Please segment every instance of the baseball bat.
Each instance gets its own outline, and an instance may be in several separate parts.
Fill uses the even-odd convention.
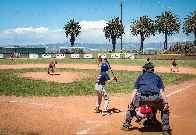
[[[108,64],[109,68],[111,71],[114,77],[115,75],[114,74],[108,61],[106,57],[105,59],[104,59],[107,64]],[[117,81],[117,77],[115,80]]]

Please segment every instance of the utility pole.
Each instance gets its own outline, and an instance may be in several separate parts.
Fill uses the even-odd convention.
[[[122,52],[122,26],[123,28],[122,21],[122,1],[120,5],[121,9],[121,18],[120,23],[121,21],[121,54]]]

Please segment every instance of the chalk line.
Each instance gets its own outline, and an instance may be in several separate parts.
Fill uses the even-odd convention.
[[[14,103],[26,103],[24,102],[23,102],[15,100],[5,100],[3,99],[1,100],[0,101],[1,102]],[[53,105],[50,104],[46,104],[36,103],[31,103],[25,102],[28,104],[35,105],[48,107]]]
[[[100,127],[107,123],[107,121],[96,121],[86,120],[85,122],[89,124],[92,124],[90,123],[94,124],[95,123],[99,123],[97,124],[96,125],[81,131],[80,131],[75,134],[88,134],[88,132],[92,130]]]
[[[166,97],[170,97],[172,95],[184,90],[195,85],[196,85],[196,83],[192,83],[194,84],[188,85],[188,86],[175,91],[167,95],[166,96]]]

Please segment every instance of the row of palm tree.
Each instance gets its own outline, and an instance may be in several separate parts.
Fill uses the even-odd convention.
[[[169,11],[164,11],[160,16],[156,16],[156,17],[155,21],[151,19],[147,16],[146,15],[138,18],[132,22],[131,21],[130,30],[132,35],[137,36],[139,35],[141,38],[141,44],[140,49],[142,52],[143,48],[143,44],[145,39],[150,37],[151,36],[155,36],[155,32],[162,33],[165,35],[164,49],[167,50],[167,40],[168,36],[174,35],[175,33],[179,33],[181,23],[178,17],[171,12]],[[115,52],[116,39],[122,37],[120,36],[124,34],[124,28],[120,21],[118,17],[113,17],[106,25],[103,29],[103,31],[105,34],[106,39],[112,40],[113,50]],[[66,37],[70,36],[71,47],[73,47],[74,46],[75,38],[76,37],[81,34],[81,27],[79,23],[80,22],[75,22],[72,18],[64,27]],[[196,9],[193,14],[192,12],[191,15],[188,15],[187,18],[184,18],[183,31],[187,36],[191,33],[193,33],[195,37],[194,41],[194,45],[196,45]]]

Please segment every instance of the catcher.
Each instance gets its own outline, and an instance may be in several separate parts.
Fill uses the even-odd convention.
[[[48,74],[49,74],[51,70],[54,74],[55,64],[57,64],[57,61],[54,62],[50,62],[49,65],[48,70]]]
[[[132,93],[128,106],[127,114],[126,115],[126,119],[121,128],[121,130],[127,131],[131,130],[129,128],[131,125],[131,121],[132,119],[135,115],[135,109],[143,105],[147,105],[155,107],[157,110],[161,111],[162,126],[163,132],[164,135],[171,135],[171,130],[169,124],[169,107],[166,96],[164,90],[164,86],[162,80],[158,75],[154,74],[154,66],[150,61],[149,63],[144,65],[143,68],[145,68],[145,73],[144,73],[138,77],[135,83],[133,92]]]
[[[108,65],[109,64],[103,63],[102,63],[101,67],[101,71],[97,79],[95,86],[96,93],[98,98],[96,104],[94,111],[96,113],[100,113],[100,109],[99,109],[102,99],[103,96],[105,101],[103,112],[102,110],[102,116],[105,116],[106,115],[108,110],[109,98],[107,93],[103,86],[105,85],[105,82],[106,80],[109,85],[114,79],[115,81],[116,77],[117,76],[113,76],[110,80],[110,78],[107,72],[109,68]]]

